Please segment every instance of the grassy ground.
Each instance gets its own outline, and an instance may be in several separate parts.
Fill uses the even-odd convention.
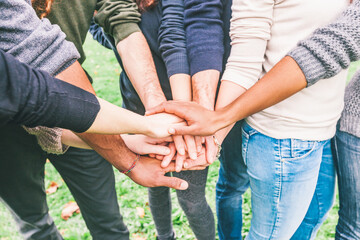
[[[121,211],[131,233],[132,239],[155,239],[155,231],[147,201],[147,189],[137,185],[116,171],[115,170],[117,195]],[[87,55],[87,59],[83,66],[94,79],[94,86],[99,96],[118,105],[122,104],[119,92],[118,78],[121,71],[112,52],[102,47],[88,37],[85,46]],[[48,195],[47,199],[51,215],[53,218],[59,230],[66,240],[91,239],[91,237],[80,214],[75,215],[67,221],[62,220],[60,215],[64,205],[70,201],[74,200],[66,185],[62,180],[60,176],[51,164],[47,162],[46,167],[45,181],[47,187],[52,180],[59,184],[59,189],[54,194]],[[186,240],[195,239],[188,225],[185,215],[180,209],[176,199],[176,195],[173,190],[172,195],[173,202],[173,224],[179,240]],[[0,240],[17,240],[21,238],[9,212],[2,203],[0,205]],[[337,220],[338,200],[336,202],[330,213],[328,218],[321,228],[317,236],[317,240],[333,239]],[[217,162],[210,166],[206,195],[211,207],[215,214],[215,186],[218,174],[219,163]],[[244,220],[243,232],[245,236],[249,229],[251,216],[250,203],[250,192],[248,191],[244,196],[243,212]],[[145,209],[145,217],[140,217],[137,213],[136,208],[139,207]],[[350,71],[351,76],[360,65],[360,62],[352,65]]]

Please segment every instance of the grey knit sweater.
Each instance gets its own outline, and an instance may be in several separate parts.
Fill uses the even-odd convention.
[[[309,86],[322,79],[326,79],[332,77],[345,68],[349,67],[350,63],[360,59],[360,0],[355,0],[334,22],[324,27],[318,29],[308,38],[300,42],[297,47],[288,53],[298,64],[302,70]],[[354,76],[346,88],[345,95],[345,106],[340,121],[340,130],[351,134],[360,137],[360,69]]]

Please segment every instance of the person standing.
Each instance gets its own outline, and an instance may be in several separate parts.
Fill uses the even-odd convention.
[[[84,133],[78,135],[103,157],[91,150],[71,148],[63,155],[48,154],[38,145],[36,137],[27,133],[23,128],[17,125],[9,124],[2,127],[0,144],[1,154],[1,178],[0,196],[12,212],[23,236],[28,239],[63,239],[48,213],[44,183],[44,163],[48,157],[69,187],[81,210],[83,216],[93,238],[98,239],[129,239],[129,234],[120,214],[117,202],[112,164],[121,171],[128,171],[138,157],[127,148],[119,135],[97,135]],[[1,32],[0,37],[0,48],[35,68],[41,69],[66,81],[70,81],[76,85],[89,91],[93,92],[90,82],[77,60],[80,56],[78,52],[83,53],[82,46],[94,11],[97,7],[99,20],[107,31],[114,36],[119,45],[130,43],[129,51],[140,51],[143,61],[138,63],[143,71],[147,72],[149,77],[157,79],[146,43],[137,25],[140,20],[140,15],[134,2],[125,0],[121,1],[104,0],[99,2],[95,1],[60,1],[52,6],[52,12],[48,17],[41,20],[36,16],[29,0],[0,1],[0,8],[2,13],[0,17]],[[181,182],[171,178],[162,179],[161,177],[165,172],[156,161],[140,156],[140,160],[128,176],[138,183],[148,186],[166,185],[180,187]],[[58,134],[54,134],[52,139],[46,136],[46,143],[51,143],[50,149],[55,149],[59,152],[64,151]],[[130,55],[125,64],[132,65],[133,61]],[[48,19],[61,26],[51,25]],[[65,35],[62,31],[66,32],[66,37],[74,43],[65,40]],[[85,58],[83,54],[79,61],[83,62]],[[56,130],[48,133],[57,133],[62,130]],[[124,55],[129,56],[129,52],[125,51]],[[142,76],[142,71],[135,71]]]

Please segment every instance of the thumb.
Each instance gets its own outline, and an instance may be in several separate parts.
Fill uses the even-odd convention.
[[[188,182],[179,178],[174,177],[170,177],[162,176],[160,180],[159,178],[161,186],[164,186],[172,188],[178,190],[186,190],[188,187]]]
[[[147,110],[146,109],[145,115],[147,116],[152,115],[157,113],[161,113],[165,111],[165,108],[163,103],[162,103],[158,105]]]
[[[172,135],[195,135],[197,134],[193,132],[194,128],[191,126],[174,126],[168,129],[168,133]]]

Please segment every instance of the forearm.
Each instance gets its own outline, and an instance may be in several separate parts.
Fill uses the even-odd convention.
[[[120,171],[124,170],[129,169],[133,162],[136,158],[136,154],[127,148],[125,144],[120,135],[104,135],[96,134],[82,133],[77,135],[93,149],[116,168]]]
[[[128,149],[119,135],[105,135],[85,133],[75,133],[93,149],[118,169],[121,170],[128,169],[136,157],[137,156]],[[75,63],[57,76],[59,78],[63,80],[71,83],[77,86],[86,90],[94,93],[92,86],[85,73],[79,64]]]
[[[219,91],[219,92],[216,104],[216,110],[221,109],[225,107],[231,103],[240,96],[246,91],[246,89],[239,85],[229,81],[222,81]],[[234,125],[235,123],[235,122],[224,128],[220,130],[215,134],[217,138],[220,143],[221,144]]]
[[[217,122],[221,125],[220,129],[247,117],[279,102],[291,96],[306,87],[306,80],[304,75],[297,63],[291,57],[285,57],[279,62],[263,77],[254,85],[230,104],[227,106],[218,110],[218,117]]]
[[[216,70],[207,70],[199,72],[192,76],[192,83],[193,101],[208,109],[213,110],[214,110],[216,93],[217,88],[219,80],[220,73]]]
[[[98,98],[100,105],[100,110],[94,122],[88,130],[87,132],[91,133],[114,134],[122,134],[127,133],[138,134],[142,134],[149,135],[150,131],[149,121],[145,117],[125,109],[112,104],[102,99]]]
[[[173,100],[190,101],[192,100],[192,93],[190,75],[186,74],[174,74],[169,78],[172,94]]]
[[[163,94],[157,75],[155,67],[150,50],[146,41],[146,40],[141,32],[137,32],[132,34],[128,37],[117,44],[117,49],[123,61],[124,67],[127,74],[129,78],[137,92],[140,98],[146,109],[156,106],[162,102],[166,101],[165,95]]]

